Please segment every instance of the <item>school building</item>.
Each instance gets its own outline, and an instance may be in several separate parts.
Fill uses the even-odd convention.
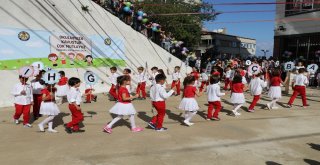
[[[320,50],[320,0],[277,0],[276,11],[276,15],[274,43],[274,57],[278,57],[283,60],[288,60],[299,59],[308,62],[313,62],[311,61],[319,62]]]
[[[201,38],[201,42],[196,49],[197,54],[198,56],[203,55],[209,56],[213,58],[222,58],[241,57],[243,58],[255,56],[256,54],[256,40],[251,38],[236,36],[227,34],[226,29],[217,29],[219,30],[209,31],[203,30],[202,33]]]

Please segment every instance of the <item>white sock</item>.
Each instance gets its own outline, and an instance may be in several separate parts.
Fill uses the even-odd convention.
[[[234,107],[234,111],[237,112],[238,112],[238,108],[239,110],[242,106],[242,104],[235,104]]]
[[[136,128],[135,122],[135,118],[134,115],[130,115],[129,119],[130,119],[131,126],[132,130],[134,128]]]
[[[270,104],[272,106],[270,107],[275,107],[276,103],[279,99],[273,99]]]
[[[48,130],[53,130],[53,124],[52,119],[49,123],[48,121]]]
[[[44,125],[48,123],[54,119],[54,116],[49,116],[40,123],[39,124],[44,126]]]
[[[112,128],[113,125],[121,119],[124,117],[121,115],[119,115],[113,119],[107,126],[107,127]]]
[[[197,111],[191,111],[193,112],[188,112],[188,118],[187,116],[186,121],[190,122],[190,121],[193,117],[194,116],[196,115]]]
[[[186,111],[184,117],[185,115],[185,119],[186,121],[189,116],[189,113],[190,112]]]

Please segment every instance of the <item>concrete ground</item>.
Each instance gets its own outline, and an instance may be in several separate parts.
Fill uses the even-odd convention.
[[[269,111],[263,108],[268,99],[264,96],[256,108],[256,113],[245,112],[252,97],[247,93],[247,104],[243,108],[241,117],[234,117],[226,115],[231,109],[231,105],[225,100],[229,100],[229,95],[223,97],[223,110],[220,114],[221,121],[206,121],[204,118],[206,114],[206,95],[197,99],[201,109],[194,119],[195,125],[191,127],[187,127],[181,124],[183,117],[182,112],[176,108],[180,102],[180,97],[172,97],[167,102],[167,113],[164,126],[170,128],[165,132],[156,132],[150,129],[137,133],[130,133],[128,120],[121,121],[113,130],[111,135],[102,132],[102,127],[112,119],[108,111],[114,103],[107,100],[106,96],[100,94],[97,103],[83,104],[82,108],[85,115],[84,128],[87,132],[80,134],[66,134],[63,127],[63,123],[70,121],[70,114],[66,103],[60,106],[62,112],[55,120],[59,133],[55,134],[38,132],[37,125],[43,118],[33,122],[34,127],[29,129],[22,126],[13,124],[12,117],[14,111],[13,107],[0,109],[0,165],[7,165],[21,164],[28,165],[44,164],[89,165],[93,164],[108,165],[121,165],[125,164],[140,165],[152,165],[221,164],[269,165],[286,164],[320,164],[320,110],[320,92],[317,88],[308,91],[308,101],[311,106],[306,109],[301,109],[301,100],[296,100],[294,107],[290,109],[284,108]],[[150,100],[133,102],[138,112],[136,119],[137,124],[144,127],[153,114],[151,110]],[[280,101],[281,105],[290,99],[285,95]]]

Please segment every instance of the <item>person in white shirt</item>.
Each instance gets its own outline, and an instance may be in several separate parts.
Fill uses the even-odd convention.
[[[81,111],[80,105],[82,100],[81,97],[81,93],[79,89],[80,85],[81,82],[79,78],[77,78],[73,77],[69,79],[68,83],[70,87],[70,88],[67,94],[67,99],[69,103],[69,110],[71,111],[72,117],[72,121],[66,124],[65,127],[66,132],[70,134],[73,133],[85,132],[83,131],[85,130],[80,130],[79,125],[79,123],[83,121],[84,117],[83,118],[83,114]]]
[[[235,71],[231,70],[231,66],[229,65],[228,65],[225,70],[225,74],[224,72],[225,76],[225,85],[223,89],[226,90],[228,90],[232,79],[233,79],[234,73],[234,72]]]
[[[203,70],[202,68],[201,79],[201,85],[199,90],[200,90],[201,93],[204,89],[204,87],[209,85],[209,77],[206,72],[206,71],[205,67]]]
[[[140,95],[139,96],[138,99],[143,100],[147,99],[146,98],[146,86],[147,76],[145,72],[144,73],[144,69],[143,67],[139,67],[138,69],[138,73],[140,74],[137,75],[138,85],[136,90],[136,94]],[[140,91],[142,95],[142,96],[141,98]]]
[[[158,69],[157,67],[152,67],[151,69],[151,73],[149,79],[152,83],[152,85],[155,85],[156,84],[155,77],[159,74]]]
[[[23,123],[24,127],[29,128],[33,127],[32,126],[29,122],[30,116],[30,110],[31,106],[33,103],[33,93],[31,85],[27,84],[28,78],[27,78],[20,76],[19,77],[20,82],[16,84],[12,90],[11,94],[14,96],[15,112],[14,116],[13,116],[15,124],[19,124],[19,119],[22,114],[23,114]]]
[[[267,86],[267,82],[261,79],[264,77],[263,73],[259,73],[253,76],[255,77],[250,81],[249,85],[249,89],[252,96],[253,96],[253,100],[248,109],[249,112],[254,112],[254,108],[259,100],[260,100],[260,96],[263,90],[263,88],[266,88]]]
[[[176,88],[177,92],[176,95],[180,95],[181,82],[182,74],[180,72],[180,66],[175,66],[174,71],[174,73],[172,73],[172,80],[171,89]],[[169,75],[169,71],[168,69],[168,73]]]
[[[117,77],[119,77],[119,74],[115,73],[117,72],[117,68],[115,67],[111,67],[110,69],[111,75],[110,77],[107,75],[109,78],[111,83],[111,87],[109,91],[109,95],[115,99],[113,100],[117,100],[117,94],[116,90],[117,90],[116,88],[117,84]]]
[[[41,90],[44,89],[43,83],[44,84],[43,80],[41,80],[43,72],[39,72],[39,74],[34,77],[36,78],[32,80],[31,83],[32,88],[33,92],[33,97],[34,101],[33,108],[33,116],[35,120],[39,118],[40,116],[40,114],[39,113],[42,100],[42,95]]]
[[[220,79],[219,76],[214,76],[210,77],[210,84],[207,88],[208,102],[209,105],[208,108],[207,120],[212,120],[219,121],[220,119],[218,116],[221,109],[222,109],[221,102],[221,96],[224,96],[225,94],[226,93],[221,93],[220,89],[219,80]],[[213,109],[215,109],[214,113],[212,114]]]
[[[151,97],[153,107],[157,110],[157,115],[152,118],[151,120],[148,124],[149,126],[157,131],[165,131],[168,129],[163,127],[163,122],[165,114],[166,108],[165,100],[171,96],[175,91],[176,88],[174,87],[168,92],[166,92],[164,85],[164,84],[166,80],[166,76],[162,74],[158,74],[155,78],[156,82],[156,84],[151,87],[150,92],[150,99]]]
[[[296,98],[298,94],[300,94],[302,99],[303,106],[305,109],[308,105],[307,106],[306,91],[306,85],[310,84],[309,83],[308,78],[304,75],[305,69],[303,68],[301,68],[298,70],[299,74],[294,77],[292,84],[293,91],[294,91],[288,103],[288,108],[291,108],[292,106],[292,104]]]

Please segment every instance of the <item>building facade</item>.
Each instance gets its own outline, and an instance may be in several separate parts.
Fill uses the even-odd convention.
[[[256,40],[254,39],[224,34],[225,31],[219,32],[203,31],[202,34],[201,39],[201,43],[200,43],[198,48],[197,49],[199,53],[204,54],[209,52],[207,51],[211,51],[210,56],[214,58],[219,58],[224,57],[228,58],[235,57],[241,57],[243,58],[255,56],[256,52]]]
[[[276,13],[275,31],[274,44],[274,57],[277,57],[283,60],[288,60],[299,59],[309,63],[314,61],[319,62],[320,48],[320,0],[277,0]]]

